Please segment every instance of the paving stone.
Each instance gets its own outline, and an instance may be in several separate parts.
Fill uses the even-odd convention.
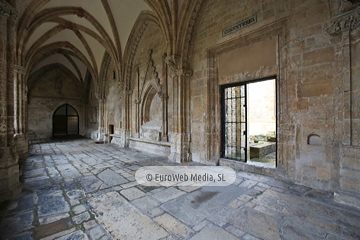
[[[24,232],[18,235],[13,236],[7,239],[8,240],[28,240],[33,239],[32,235],[33,235],[31,231],[27,231],[29,232]]]
[[[69,164],[66,164],[58,166],[58,170],[60,171],[62,176],[65,178],[77,178],[82,177],[82,175],[73,165]]]
[[[103,236],[98,240],[112,240],[114,239],[105,235]]]
[[[3,219],[2,223],[1,224],[0,236],[9,236],[20,233],[33,227],[32,225],[34,218],[33,213],[31,212],[24,212],[26,213],[21,213],[14,216]]]
[[[128,188],[133,187],[138,185],[139,184],[135,181],[133,182],[126,183],[121,185],[121,187],[125,189]]]
[[[80,224],[85,221],[89,219],[90,219],[90,214],[88,212],[84,212],[84,213],[74,216],[72,219],[76,224]]]
[[[81,199],[85,197],[85,194],[83,190],[76,189],[76,190],[69,191],[66,193],[69,198],[72,199]]]
[[[220,239],[233,240],[237,240],[238,238],[223,229],[212,224],[209,224],[203,228],[200,232],[190,239],[194,240],[213,239]]]
[[[76,182],[70,181],[72,182],[65,182],[62,186],[64,190],[64,191],[69,192],[69,191],[78,190],[78,186],[77,186]]]
[[[239,187],[250,188],[251,188],[257,184],[257,182],[251,180],[247,180],[243,182],[239,185]]]
[[[91,220],[83,223],[85,229],[89,229],[94,227],[98,225],[97,224],[95,220]]]
[[[154,221],[155,221],[161,225],[163,227],[169,231],[173,233],[182,238],[188,238],[193,232],[191,229],[171,216],[167,214],[164,214],[154,219]]]
[[[133,201],[132,200],[132,204],[141,209],[147,212],[150,211],[156,207],[160,205],[160,203],[152,198],[148,196],[144,197],[137,199]]]
[[[122,184],[128,182],[125,178],[120,175],[112,170],[108,169],[98,174],[98,177],[102,180],[109,186],[113,186]]]
[[[87,240],[89,239],[85,233],[81,231],[77,231],[66,235],[59,238],[56,239],[58,240]]]
[[[86,210],[85,206],[81,205],[77,205],[79,206],[72,207],[74,208],[72,209],[75,214],[79,214],[86,211]]]
[[[208,224],[211,223],[209,221],[205,220],[204,221],[193,227],[194,231],[196,231],[196,232],[201,230],[202,229]]]
[[[70,203],[70,205],[73,206],[79,205],[81,203],[77,200],[72,200],[71,198]]]
[[[181,190],[187,192],[192,192],[202,187],[200,186],[195,186],[197,187],[191,186],[182,186],[178,188]]]
[[[184,192],[179,190],[172,187],[169,188],[163,191],[156,193],[153,195],[152,196],[156,199],[163,203],[176,198],[186,193]]]
[[[188,224],[190,226],[194,226],[198,224],[208,217],[218,214],[218,212],[222,210],[223,207],[231,202],[240,196],[246,189],[237,186],[231,185],[226,187],[204,187],[200,189],[177,198],[162,205],[161,207],[172,215],[181,221]]]
[[[131,201],[132,200],[137,199],[146,195],[145,193],[135,187],[131,187],[133,188],[129,188],[121,191],[120,193],[124,196]]]
[[[264,239],[280,239],[280,235],[279,231],[280,227],[277,219],[262,213],[258,212],[251,208],[244,207],[233,211],[233,212],[228,218],[228,222],[244,232],[247,232],[257,237]],[[259,227],[257,226],[267,226],[265,227]]]
[[[100,239],[104,234],[105,236],[105,232],[102,227],[98,225],[99,226],[97,226],[93,228],[88,231],[88,235],[90,236],[90,239],[95,240],[96,240]]]
[[[43,195],[39,196],[38,203],[39,207],[38,208],[38,215],[41,216],[52,215],[66,212],[70,212],[70,208],[63,195],[59,193],[57,193],[53,194]]]
[[[94,176],[88,176],[80,179],[80,184],[87,193],[90,192],[94,192],[98,190],[101,186],[103,184],[104,184],[103,182]]]
[[[245,234],[247,235],[244,235],[242,239],[245,240],[262,240],[249,234]]]
[[[23,175],[24,175],[24,178],[33,178],[42,176],[47,175],[45,168],[37,168],[39,169],[34,169],[29,171],[25,171]]]
[[[159,208],[155,208],[149,211],[147,211],[148,215],[152,218],[156,217],[163,214],[165,212],[161,209]]]
[[[36,202],[35,194],[30,194],[32,195],[29,195],[15,199],[14,200],[10,205],[7,212],[8,215],[16,213],[21,212],[27,211],[33,209]]]
[[[104,225],[105,228],[115,237],[121,239],[138,239],[142,238],[147,239],[158,239],[166,237],[168,234],[161,227],[156,224],[149,218],[129,203],[116,192],[111,192],[106,194],[90,199],[88,203],[97,220]]]
[[[44,187],[48,187],[52,186],[51,181],[48,179],[42,179],[44,180],[30,181],[25,181],[23,185],[24,190],[25,189],[34,190]]]
[[[69,213],[62,213],[64,214],[53,215],[41,218],[39,218],[39,221],[40,225],[48,224],[54,222],[55,222],[62,219],[67,218],[70,216]]]
[[[239,237],[243,236],[243,235],[246,233],[242,231],[232,225],[231,225],[227,227],[226,226],[226,230],[236,236]]]
[[[69,228],[69,223],[70,219],[69,218],[65,218],[51,223],[42,225],[35,227],[34,232],[34,238],[36,239],[40,239],[45,237],[50,236],[54,234],[65,230]]]

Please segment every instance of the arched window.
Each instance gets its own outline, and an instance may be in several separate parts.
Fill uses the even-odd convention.
[[[79,116],[77,112],[73,107],[68,104],[65,104],[61,106],[54,112],[53,119],[53,136],[79,135]]]

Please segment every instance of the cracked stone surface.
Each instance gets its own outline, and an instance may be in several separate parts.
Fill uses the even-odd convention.
[[[123,148],[113,145],[95,144],[92,140],[78,140],[58,142],[47,142],[30,145],[31,156],[23,163],[23,193],[1,206],[0,239],[113,239],[329,239],[360,239],[360,211],[334,202],[332,194],[280,181],[264,176],[237,171],[237,179],[232,185],[225,187],[152,187],[138,185],[134,178],[136,170],[144,166],[177,165],[169,162],[163,157]]]

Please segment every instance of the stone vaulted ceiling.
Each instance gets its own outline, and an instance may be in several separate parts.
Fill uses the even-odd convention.
[[[25,66],[28,70],[28,74],[30,75],[41,68],[53,64],[61,64],[70,70],[79,80],[84,81],[87,70],[91,73],[93,77],[99,75],[102,62],[105,52],[109,53],[115,64],[120,66],[122,57],[125,51],[126,45],[134,24],[141,11],[150,11],[150,7],[142,0],[33,0],[28,3],[19,19],[18,32],[18,59],[19,65]]]

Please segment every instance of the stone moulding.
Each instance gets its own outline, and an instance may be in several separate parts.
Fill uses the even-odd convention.
[[[358,8],[353,11],[340,16],[335,17],[332,21],[331,25],[332,26],[327,29],[326,30],[329,35],[334,36],[340,35],[343,32],[352,30],[360,26],[360,8]]]

